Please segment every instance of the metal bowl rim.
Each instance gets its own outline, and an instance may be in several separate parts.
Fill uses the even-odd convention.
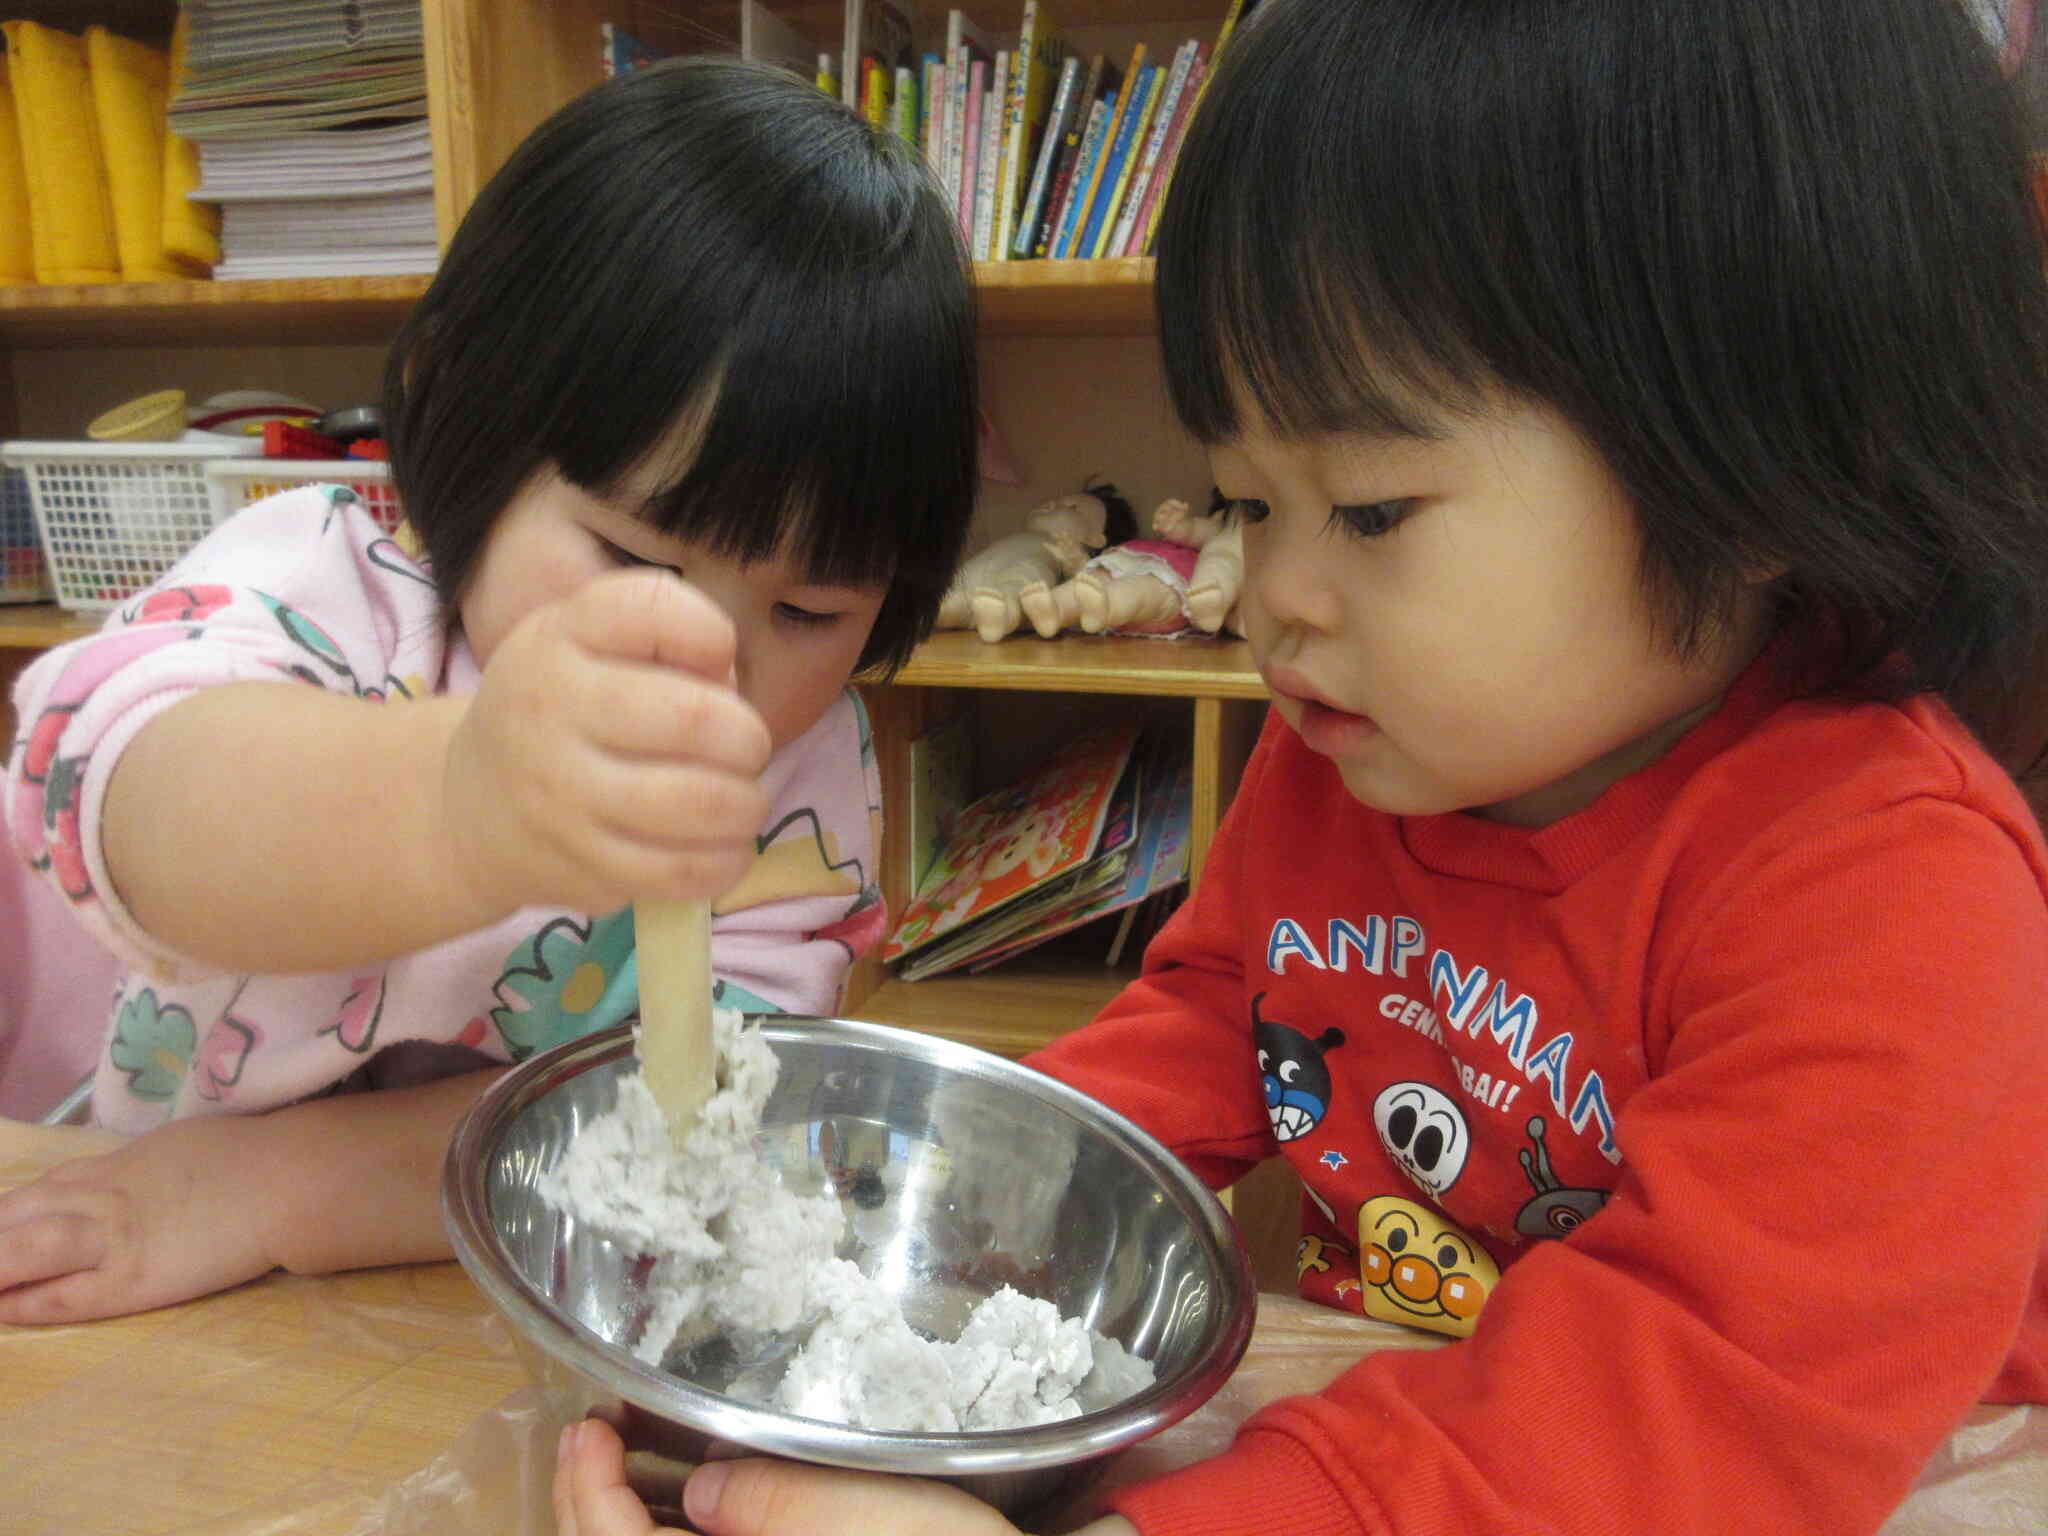
[[[824,1036],[845,1044],[913,1056],[952,1071],[1017,1087],[1070,1117],[1097,1127],[1155,1172],[1215,1256],[1219,1296],[1194,1367],[1174,1382],[1159,1382],[1109,1409],[1050,1424],[1008,1431],[939,1433],[862,1430],[754,1407],[653,1369],[556,1309],[511,1264],[489,1218],[482,1171],[501,1127],[570,1078],[631,1053],[633,1028],[628,1022],[558,1045],[517,1064],[481,1093],[459,1122],[444,1159],[441,1202],[444,1223],[459,1263],[487,1298],[544,1353],[650,1414],[759,1451],[859,1469],[938,1474],[1021,1471],[1080,1462],[1124,1448],[1174,1424],[1208,1400],[1233,1372],[1249,1343],[1257,1293],[1241,1236],[1212,1192],[1158,1140],[1121,1114],[1063,1083],[992,1053],[921,1032],[833,1017],[751,1015],[768,1039]]]

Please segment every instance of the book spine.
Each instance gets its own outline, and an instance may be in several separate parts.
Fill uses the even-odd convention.
[[[841,98],[844,104],[857,110],[861,107],[860,92],[863,84],[861,65],[863,41],[863,15],[865,0],[845,0],[843,39],[841,55]]]
[[[871,126],[880,127],[886,123],[889,110],[887,76],[881,63],[871,55],[862,60],[863,85],[861,110],[864,118]]]
[[[1087,124],[1072,166],[1072,175],[1065,186],[1058,224],[1049,254],[1056,258],[1065,258],[1070,252],[1079,210],[1093,163],[1099,156],[1112,103],[1108,96],[1098,96],[1090,106]]]
[[[945,104],[948,98],[949,72],[946,65],[935,55],[927,54],[925,64],[925,88],[921,103],[927,164],[935,179],[943,186],[946,168]]]
[[[818,55],[815,83],[824,94],[835,99],[839,98],[839,84],[834,55],[828,51],[821,51]]]
[[[1123,72],[1120,87],[1108,112],[1101,144],[1089,167],[1089,174],[1080,184],[1082,189],[1077,198],[1073,231],[1060,255],[1079,257],[1085,253],[1079,241],[1100,191],[1107,149],[1137,86],[1146,61],[1146,46],[1142,43],[1135,46],[1129,63]]]
[[[1090,212],[1077,254],[1090,259],[1102,254],[1102,243],[1127,184],[1139,137],[1145,132],[1151,111],[1156,101],[1162,71],[1156,65],[1147,65],[1130,97],[1105,159],[1100,191]]]
[[[1008,96],[1010,55],[1007,51],[998,54],[983,109],[980,175],[976,196],[973,254],[976,260],[992,260],[997,193],[1002,170],[1002,155],[1007,142],[1002,104]]]
[[[988,66],[985,60],[974,59],[965,72],[968,84],[964,106],[961,172],[956,207],[963,239],[971,252],[973,248],[974,201],[978,190],[982,117],[982,105],[986,95]]]
[[[960,189],[969,57],[965,45],[951,50],[948,61],[946,121],[946,163],[945,186],[957,210]]]
[[[1034,237],[1033,255],[1049,257],[1073,192],[1073,178],[1094,110],[1109,71],[1113,68],[1105,55],[1095,54],[1086,65],[1058,157],[1054,165],[1054,178],[1049,188],[1045,221]]]
[[[1077,55],[1070,55],[1062,62],[1058,84],[1041,133],[1036,161],[1017,221],[1011,252],[1014,257],[1027,257],[1033,254],[1033,245],[1067,124],[1071,118],[1080,80],[1082,62]]]
[[[1170,74],[1160,92],[1142,155],[1122,198],[1116,223],[1105,245],[1104,255],[1123,256],[1137,222],[1144,198],[1158,165],[1165,141],[1169,136],[1196,53],[1196,43],[1191,38],[1177,51]]]
[[[897,135],[912,148],[919,147],[919,100],[917,75],[908,66],[898,65],[895,71],[895,87],[892,126]]]
[[[1135,254],[1144,255],[1151,251],[1166,193],[1170,188],[1179,152],[1202,99],[1202,95],[1213,69],[1215,55],[1198,58],[1188,86],[1175,130],[1163,154],[1163,160],[1148,198],[1151,205],[1143,217]]]

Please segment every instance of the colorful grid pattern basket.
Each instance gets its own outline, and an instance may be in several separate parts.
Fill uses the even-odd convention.
[[[18,469],[0,468],[0,604],[29,603],[49,600],[53,590],[33,515],[32,499],[26,474]]]
[[[225,516],[222,500],[202,471],[208,460],[251,455],[261,445],[253,439],[246,445],[231,442],[127,443],[11,441],[0,445],[0,463],[26,473],[35,520],[59,605],[78,610],[108,610],[156,581]]]
[[[368,460],[257,460],[218,461],[205,466],[206,477],[224,498],[223,516],[248,504],[305,483],[326,483],[343,485],[355,493],[368,513],[387,533],[395,532],[403,516],[387,462]]]

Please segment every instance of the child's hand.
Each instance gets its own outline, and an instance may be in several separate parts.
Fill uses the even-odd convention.
[[[639,569],[605,575],[534,611],[504,637],[488,660],[481,685],[449,744],[442,807],[452,868],[485,908],[496,913],[532,903],[606,912],[639,897],[711,899],[735,883],[748,867],[769,802],[757,779],[772,753],[769,731],[757,713],[731,686],[735,639],[730,621],[711,601],[670,573]]]
[[[552,1496],[558,1536],[641,1536],[656,1529],[648,1511],[625,1481],[623,1446],[614,1430],[602,1420],[590,1419],[566,1426],[559,1439]]]
[[[31,1184],[0,1195],[0,1323],[17,1324],[69,1322],[140,1311],[218,1291],[264,1274],[275,1266],[261,1238],[267,1214],[261,1182],[249,1174],[266,1163],[252,1153],[253,1120],[229,1116],[174,1121],[109,1153],[59,1165]]]

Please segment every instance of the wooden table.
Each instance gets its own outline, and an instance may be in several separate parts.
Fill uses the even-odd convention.
[[[556,1428],[525,1385],[505,1329],[454,1263],[435,1263],[309,1279],[279,1275],[174,1308],[75,1326],[0,1330],[0,1536],[554,1536],[547,1496]],[[1444,1339],[1267,1294],[1242,1366],[1209,1405],[1118,1459],[1108,1477],[1119,1481],[1158,1474],[1225,1448],[1236,1424],[1266,1400],[1320,1387],[1361,1354],[1379,1348],[1435,1348]],[[2024,1409],[1979,1409],[1936,1458],[1885,1536],[1919,1536],[2022,1527],[1989,1517],[2048,1520],[2048,1414]],[[0,1189],[111,1143],[103,1133],[0,1122]]]
[[[78,1325],[0,1331],[0,1532],[106,1536],[154,1536],[158,1533],[348,1532],[375,1516],[392,1487],[427,1464],[524,1384],[507,1333],[458,1266],[439,1262],[309,1280],[280,1274],[179,1307]],[[111,1143],[103,1133],[0,1122],[0,1188],[24,1183],[53,1164]]]

